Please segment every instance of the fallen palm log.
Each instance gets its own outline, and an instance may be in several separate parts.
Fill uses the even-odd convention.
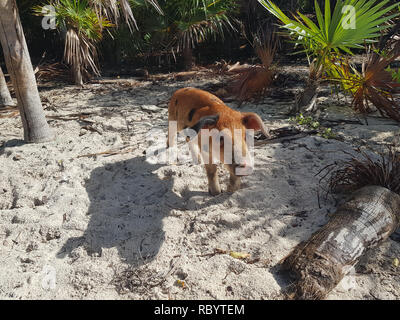
[[[358,188],[347,201],[339,207],[328,223],[312,235],[310,239],[297,245],[290,255],[282,260],[283,269],[289,270],[291,275],[296,279],[295,283],[289,287],[288,297],[296,299],[324,299],[329,293],[358,262],[361,256],[369,249],[379,246],[400,226],[400,197],[398,193],[400,186],[399,172],[400,166],[400,155],[390,149],[388,158],[381,155],[381,159],[374,161],[369,155],[362,153],[364,157],[363,161],[353,158],[333,174],[330,183],[330,189],[334,190],[341,186],[343,190],[349,191],[353,188]]]
[[[297,280],[288,296],[297,299],[324,299],[329,293],[343,278],[347,273],[358,261],[361,256],[369,249],[378,246],[384,241],[399,227],[400,217],[400,196],[383,187],[377,186],[367,186],[354,193],[350,200],[341,206],[327,224],[311,236],[309,240],[299,244],[283,262],[283,268],[290,270]]]

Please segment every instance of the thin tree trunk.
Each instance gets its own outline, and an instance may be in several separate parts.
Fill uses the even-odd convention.
[[[24,138],[26,142],[37,143],[49,141],[54,138],[53,132],[49,127],[45,117],[38,90],[29,53],[21,24],[17,6],[15,0],[0,0],[0,42],[2,46],[6,62],[7,68],[11,76],[12,83],[15,91],[24,129]]]
[[[81,70],[81,66],[76,64],[75,63],[72,67],[72,77],[73,75],[75,85],[82,86],[83,88],[83,78]]]
[[[189,47],[191,46],[186,46],[183,51],[184,60],[184,64],[185,70],[191,70],[193,66],[193,52],[192,48]]]
[[[12,99],[11,95],[8,89],[6,81],[2,70],[0,66],[0,108],[8,106],[15,106],[15,104]]]
[[[283,268],[291,271],[296,280],[290,291],[295,299],[324,299],[329,293],[358,262],[368,249],[376,247],[386,240],[400,225],[400,196],[385,188],[378,186],[367,186],[356,191],[349,200],[339,208],[328,223],[312,235],[310,239],[299,244],[283,262]]]

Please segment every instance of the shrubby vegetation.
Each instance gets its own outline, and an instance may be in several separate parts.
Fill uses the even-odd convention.
[[[307,86],[297,97],[292,109],[292,114],[312,112],[317,106],[315,101],[321,81],[328,81],[341,90],[353,96],[352,107],[359,112],[369,112],[372,104],[384,115],[400,121],[399,109],[392,96],[392,90],[400,84],[399,69],[391,65],[400,55],[399,41],[393,41],[393,36],[400,31],[400,7],[396,1],[354,0],[300,0],[296,1],[242,0],[82,0],[18,0],[19,11],[34,65],[44,61],[63,62],[71,71],[73,82],[81,85],[93,76],[99,75],[106,65],[116,69],[122,66],[173,69],[191,69],[195,62],[214,62],[222,58],[233,61],[252,56],[258,58],[259,70],[246,70],[236,84],[241,100],[265,92],[265,88],[271,85],[272,73],[270,69],[279,43],[284,54],[295,51],[308,59],[310,70]],[[54,6],[56,14],[56,30],[42,30],[41,21],[46,4]],[[355,29],[345,27],[346,14],[342,14],[348,4],[356,9]],[[350,61],[353,53],[366,53],[370,56],[361,69]],[[276,37],[264,36],[273,32]],[[257,88],[252,88],[252,83],[257,84]]]

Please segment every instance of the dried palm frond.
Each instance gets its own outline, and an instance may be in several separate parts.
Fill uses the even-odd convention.
[[[400,84],[393,81],[391,73],[387,70],[388,66],[400,56],[400,43],[399,43],[384,56],[375,52],[369,53],[368,61],[363,63],[362,70],[360,73],[347,59],[341,58],[332,62],[328,77],[332,80],[338,81],[344,90],[351,93],[353,97],[352,106],[356,112],[365,114],[372,111],[370,104],[376,107],[382,116],[388,117],[399,122],[400,122],[400,107],[392,95],[393,89],[400,86]]]
[[[258,33],[253,35],[253,47],[258,57],[262,63],[265,68],[270,68],[273,63],[275,55],[280,44],[277,34],[273,28],[272,28],[270,32],[267,32],[262,29],[260,29]]]
[[[71,67],[74,78],[76,84],[82,85],[84,80],[88,79],[91,74],[99,75],[97,46],[102,39],[104,29],[117,25],[122,16],[132,33],[137,27],[136,22],[132,10],[130,0],[50,0],[49,3],[54,6],[56,19],[57,27],[66,31],[66,35],[64,53],[64,59]],[[43,6],[35,6],[33,9],[36,15],[47,15],[46,10],[43,10]],[[163,13],[156,0],[145,0],[158,10],[158,12]]]
[[[230,91],[236,94],[236,98],[239,102],[240,106],[245,101],[262,97],[266,93],[267,89],[271,86],[275,73],[272,66],[277,49],[278,43],[275,33],[271,32],[266,37],[263,33],[263,39],[257,35],[253,35],[254,38],[253,47],[258,57],[262,63],[261,65],[253,66],[246,68],[242,68],[237,71],[237,75],[230,89]]]
[[[119,21],[122,17],[132,33],[136,29],[138,29],[135,17],[134,16],[131,5],[129,0],[90,0],[90,5],[94,8],[96,13],[99,18],[105,16],[108,20],[113,22],[117,26],[119,25]],[[163,12],[156,0],[145,0],[150,4],[161,14],[163,14]]]
[[[376,152],[368,153],[360,150],[356,150],[360,157],[353,156],[350,160],[336,162],[335,165],[331,166],[325,177],[330,173],[331,174],[328,183],[328,187],[331,192],[342,192],[353,191],[369,185],[382,186],[396,193],[400,194],[400,152],[395,150],[391,147],[387,147],[388,151],[385,153]]]
[[[88,78],[89,74],[88,69],[90,68],[95,75],[101,75],[97,66],[97,58],[98,56],[96,47],[91,40],[81,34],[80,36],[73,28],[67,31],[65,43],[64,56],[66,63],[70,65],[74,73],[75,79],[77,83],[81,82],[80,78]]]
[[[91,72],[99,76],[99,70],[97,64],[97,50],[96,45],[102,40],[103,34],[103,29],[114,25],[104,16],[99,15],[91,5],[90,0],[78,0],[74,1],[68,0],[57,0],[52,2],[55,7],[56,22],[58,27],[66,31],[66,35],[64,51],[64,60],[71,67],[76,84],[82,85],[84,78],[87,79]],[[43,15],[43,8],[40,6],[33,8],[37,15]]]
[[[314,61],[310,63],[309,70],[309,76],[308,80],[309,82],[313,82],[320,81],[321,78],[323,73],[323,66],[317,64],[315,60]]]
[[[381,50],[389,49],[395,46],[396,46],[396,41],[398,44],[399,40],[398,35],[399,35],[400,29],[400,20],[398,20],[396,24],[392,26],[386,34],[382,36],[380,40],[378,45],[378,49]]]
[[[266,91],[273,81],[273,74],[271,70],[267,70],[262,66],[253,66],[246,70],[242,70],[236,78],[234,83],[230,89],[231,92],[237,93],[236,98],[239,102],[240,105],[245,101],[262,97]]]
[[[35,69],[35,73],[37,81],[38,80],[47,81],[57,79],[61,79],[65,78],[64,80],[66,80],[66,71],[69,70],[67,66],[61,63],[45,63],[38,65]]]
[[[168,27],[167,31],[172,37],[171,44],[175,44],[175,48],[177,52],[183,52],[186,50],[191,50],[195,48],[197,44],[201,43],[208,39],[213,38],[215,40],[219,37],[224,40],[225,33],[231,30],[236,31],[233,23],[235,20],[228,15],[228,9],[235,6],[234,1],[230,0],[219,1],[207,0],[176,0],[165,3],[165,8],[174,18],[173,23]]]

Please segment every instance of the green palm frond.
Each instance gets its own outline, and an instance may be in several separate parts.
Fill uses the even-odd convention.
[[[102,40],[103,32],[104,28],[112,27],[113,25],[106,17],[101,15],[91,6],[88,0],[58,0],[50,3],[55,7],[56,23],[58,28],[66,31],[64,51],[64,59],[71,67],[76,77],[76,73],[81,74],[87,78],[90,73],[89,70],[96,75],[100,74],[97,62],[97,56],[98,56],[96,44]],[[33,7],[35,15],[43,15],[42,6]]]
[[[99,75],[99,71],[97,61],[97,45],[102,39],[104,29],[116,26],[122,18],[128,26],[131,33],[138,28],[133,13],[130,0],[50,0],[46,3],[52,5],[55,9],[57,27],[65,31],[66,37],[64,52],[64,59],[72,68],[75,74],[78,73],[89,75],[89,68],[94,74]],[[158,0],[142,0],[156,9],[159,13],[163,13],[157,1]],[[35,6],[33,9],[35,15],[46,15],[43,12],[43,6]]]
[[[343,90],[349,93],[353,96],[352,106],[357,112],[364,113],[370,112],[369,104],[373,104],[381,114],[400,122],[400,107],[393,97],[392,92],[395,88],[399,88],[400,84],[393,81],[392,75],[386,68],[400,56],[400,45],[397,45],[394,49],[388,52],[387,56],[380,55],[376,52],[369,53],[368,61],[363,63],[362,71],[361,72],[345,58],[339,57],[333,60],[328,74],[329,79],[339,83]]]
[[[234,24],[234,20],[232,13],[237,9],[237,0],[157,0],[165,15],[155,15],[155,10],[148,10],[149,4],[146,8],[146,0],[131,0],[133,10],[137,15],[141,17],[139,27],[142,33],[141,38],[143,46],[147,52],[165,52],[172,53],[175,57],[175,52],[182,52],[186,48],[194,49],[199,43],[209,40],[224,39],[227,32],[236,30]]]
[[[235,7],[234,1],[230,0],[171,0],[165,2],[165,10],[170,13],[169,17],[169,28],[170,34],[174,34],[177,42],[177,47],[180,51],[185,47],[194,48],[196,44],[201,42],[209,38],[214,38],[219,37],[224,38],[224,34],[226,30],[235,30],[228,13],[231,10]]]
[[[325,9],[323,13],[317,1],[315,0],[315,6],[317,22],[315,24],[310,18],[299,12],[293,14],[293,18],[289,18],[276,4],[269,0],[258,0],[267,10],[281,21],[285,30],[294,38],[305,47],[307,53],[321,59],[322,64],[326,55],[333,52],[343,52],[351,54],[351,49],[360,48],[366,43],[374,42],[376,38],[380,36],[382,31],[389,27],[388,22],[393,18],[399,15],[399,13],[389,14],[392,10],[396,8],[397,4],[387,6],[389,0],[378,1],[374,0],[338,0],[335,7],[332,12],[330,4],[330,0],[325,0]],[[353,16],[354,27],[347,21]],[[345,10],[348,8],[354,9],[355,16],[351,15],[352,11]]]
[[[131,32],[138,29],[137,23],[132,9],[132,1],[126,0],[90,0],[90,5],[95,9],[96,13],[100,16],[104,15],[108,19],[118,26],[119,20],[123,19],[128,26]],[[153,7],[157,10],[159,14],[163,14],[163,12],[157,1],[158,0],[144,0],[143,2],[149,3]]]

